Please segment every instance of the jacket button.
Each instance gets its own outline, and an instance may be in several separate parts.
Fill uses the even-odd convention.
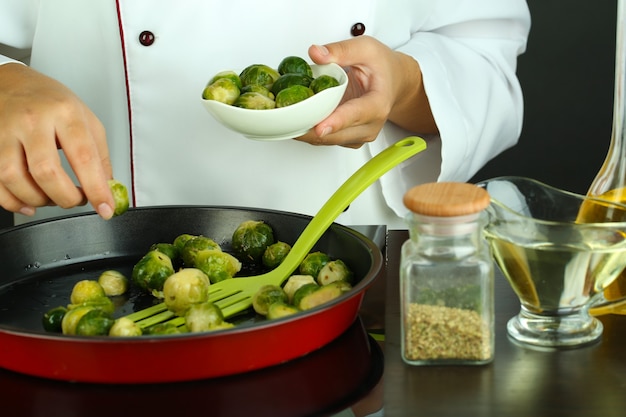
[[[351,35],[356,37],[357,36],[363,35],[365,32],[365,26],[364,24],[359,22],[360,23],[356,23],[352,26],[350,31]]]
[[[139,36],[138,38],[141,45],[146,46],[150,46],[154,43],[155,39],[155,35],[152,32],[148,31],[142,31]]]

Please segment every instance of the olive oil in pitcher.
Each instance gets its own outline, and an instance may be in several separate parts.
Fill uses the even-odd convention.
[[[625,141],[626,113],[626,48],[626,36],[625,29],[626,9],[625,0],[618,0],[617,11],[616,53],[615,70],[614,103],[612,133],[609,149],[605,160],[589,189],[588,195],[608,200],[614,202],[626,204],[626,145]],[[614,211],[600,209],[599,205],[594,205],[594,210],[581,210],[578,220],[583,223],[592,222],[624,221],[625,219]],[[612,300],[626,296],[626,269],[617,279],[606,288],[604,294],[607,299]],[[621,313],[626,314],[626,308]]]

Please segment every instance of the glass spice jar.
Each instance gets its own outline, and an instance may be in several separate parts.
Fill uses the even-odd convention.
[[[494,347],[494,296],[493,292],[494,266],[489,246],[483,235],[483,227],[486,221],[484,210],[491,203],[487,191],[473,184],[453,182],[421,184],[409,190],[404,197],[404,204],[411,211],[407,217],[410,239],[402,245],[400,271],[401,333],[401,351],[403,360],[411,365],[460,364],[485,364],[493,361]]]

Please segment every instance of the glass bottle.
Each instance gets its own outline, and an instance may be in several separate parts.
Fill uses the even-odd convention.
[[[494,297],[493,292],[494,266],[489,247],[482,231],[487,217],[483,210],[490,204],[489,195],[484,189],[468,183],[425,183],[411,189],[404,195],[404,204],[411,211],[407,217],[410,237],[402,246],[400,272],[401,332],[401,350],[403,361],[412,365],[447,364],[484,364],[492,361],[494,352]]]
[[[614,93],[614,101],[612,133],[608,152],[604,162],[592,183],[587,194],[591,196],[603,198],[615,202],[626,203],[626,147],[625,141],[626,116],[626,90],[626,36],[625,29],[626,9],[625,0],[618,0],[617,7],[615,76]],[[625,272],[604,290],[607,299],[612,300],[626,295],[626,273]],[[602,221],[623,221],[623,218],[616,218],[610,213],[600,213],[596,211],[592,213],[584,212],[580,214],[579,220],[583,222]]]

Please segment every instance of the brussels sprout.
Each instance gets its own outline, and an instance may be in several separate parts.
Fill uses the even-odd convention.
[[[327,74],[323,74],[316,78],[311,82],[309,86],[315,94],[319,93],[319,92],[329,88],[335,87],[340,85],[339,81],[335,78]]]
[[[238,89],[242,89],[242,84],[238,74],[234,71],[230,70],[226,70],[224,71],[219,72],[215,75],[214,75],[207,85],[208,85],[212,84],[219,79],[224,78],[230,79],[237,87]]]
[[[291,249],[290,245],[282,241],[278,241],[268,246],[264,252],[262,257],[262,261],[263,265],[269,268],[276,268],[284,259],[287,255]]]
[[[190,234],[181,234],[175,238],[172,244],[176,247],[178,255],[180,256],[185,244],[190,240],[198,236]]]
[[[128,281],[127,277],[120,272],[115,270],[106,270],[99,276],[98,281],[107,296],[118,296],[123,294],[127,291],[128,287]]]
[[[65,306],[58,306],[49,310],[43,315],[42,320],[42,324],[45,331],[58,333],[62,332],[62,321],[64,316],[68,310]]]
[[[76,335],[76,328],[79,321],[82,317],[91,311],[95,310],[95,307],[86,305],[82,305],[75,308],[69,309],[63,317],[61,325],[62,327],[62,333],[66,335]]]
[[[243,87],[252,84],[258,84],[270,89],[273,84],[280,75],[275,69],[263,64],[254,64],[247,67],[239,74],[241,81]]]
[[[332,282],[339,281],[344,281],[352,284],[353,277],[353,273],[343,261],[339,259],[335,260],[332,260],[326,263],[322,268],[318,274],[317,278],[317,282],[321,285],[326,285]]]
[[[206,274],[212,284],[227,279],[232,278],[236,273],[240,271],[242,266],[240,261],[233,256],[220,250],[206,249],[197,252],[194,266]]]
[[[310,275],[316,278],[321,270],[331,259],[328,255],[322,252],[318,251],[309,253],[304,259],[299,266],[299,270],[300,274],[306,275]]]
[[[162,323],[156,324],[144,329],[144,334],[151,335],[166,335],[179,334],[184,333],[178,326],[171,322],[166,322]]]
[[[129,206],[129,198],[127,189],[125,185],[118,181],[114,179],[110,179],[108,182],[109,187],[114,199],[115,206],[113,215],[118,216],[124,213],[128,210]]]
[[[276,104],[274,100],[268,96],[261,93],[255,92],[246,92],[237,99],[233,105],[237,107],[254,110],[266,110],[275,108]]]
[[[259,263],[267,247],[275,242],[272,227],[262,221],[249,220],[241,223],[235,230],[232,237],[232,245],[233,249],[240,260],[248,262],[255,262]]]
[[[86,306],[96,309],[104,311],[107,313],[112,314],[115,310],[115,305],[109,297],[105,296],[100,297],[91,299],[82,303],[78,304],[70,304],[67,306],[69,311],[76,308]]]
[[[312,69],[309,63],[304,59],[300,57],[296,56],[288,56],[283,59],[279,64],[278,71],[280,75],[291,73],[303,74],[307,76],[312,78],[313,74]]]
[[[301,85],[293,85],[280,91],[276,96],[275,102],[277,108],[286,107],[295,104],[308,98],[314,95],[313,91],[308,87]]]
[[[271,320],[284,317],[295,314],[301,310],[292,305],[287,304],[283,302],[273,302],[268,308],[268,312],[266,318]]]
[[[273,285],[264,285],[253,295],[252,305],[256,313],[264,316],[267,315],[268,311],[270,305],[276,302],[288,303],[288,299],[287,295],[283,289],[279,286]]]
[[[320,286],[315,290],[303,296],[299,301],[298,307],[303,310],[307,310],[326,303],[339,297],[346,292],[344,283],[337,281],[324,286]]]
[[[287,88],[295,85],[299,85],[307,87],[311,84],[313,78],[306,75],[293,73],[286,73],[288,74],[281,75],[272,86],[271,92],[277,97],[279,92]]]
[[[199,251],[208,249],[215,250],[221,250],[221,247],[213,240],[207,237],[200,235],[186,241],[180,254],[184,264],[188,267],[193,267],[195,264],[195,260],[196,256]]]
[[[301,300],[305,297],[314,292],[318,290],[321,287],[316,283],[309,283],[301,286],[294,292],[291,304],[300,309],[302,309],[301,304]]]
[[[165,280],[175,272],[170,258],[166,255],[156,250],[152,250],[142,257],[133,268],[132,273],[132,281],[141,288],[150,292],[157,292],[162,291]]]
[[[290,303],[293,303],[294,295],[299,288],[307,284],[315,284],[317,285],[316,281],[312,276],[308,275],[291,275],[283,287],[283,288],[287,295]]]
[[[122,317],[115,321],[109,331],[109,336],[118,337],[141,336],[143,333],[139,325],[134,322],[128,318]]]
[[[155,250],[160,252],[166,255],[170,258],[173,263],[177,261],[180,257],[180,250],[175,244],[171,243],[156,243],[150,246],[149,250]]]
[[[94,299],[97,299],[106,296],[105,290],[98,281],[94,280],[81,280],[74,285],[70,297],[70,302],[73,304],[82,304]]]
[[[76,325],[75,334],[85,336],[101,336],[108,335],[111,327],[112,327],[115,321],[111,315],[99,309],[93,309],[85,314],[77,321]]]
[[[241,88],[241,95],[244,95],[246,93],[258,93],[273,100],[274,100],[275,96],[270,90],[264,86],[256,84],[251,84]]]
[[[224,323],[224,318],[221,309],[216,305],[209,301],[198,303],[191,305],[184,315],[185,319],[185,324],[188,330],[192,332],[200,332],[212,330],[220,328],[225,328]]]
[[[212,100],[224,103],[224,104],[231,105],[236,101],[240,94],[240,91],[235,82],[227,78],[219,78],[214,82],[206,86],[201,96],[206,100]]]
[[[163,286],[163,294],[166,307],[175,314],[182,317],[192,304],[208,301],[210,281],[206,274],[200,270],[195,268],[185,268],[168,277]]]

